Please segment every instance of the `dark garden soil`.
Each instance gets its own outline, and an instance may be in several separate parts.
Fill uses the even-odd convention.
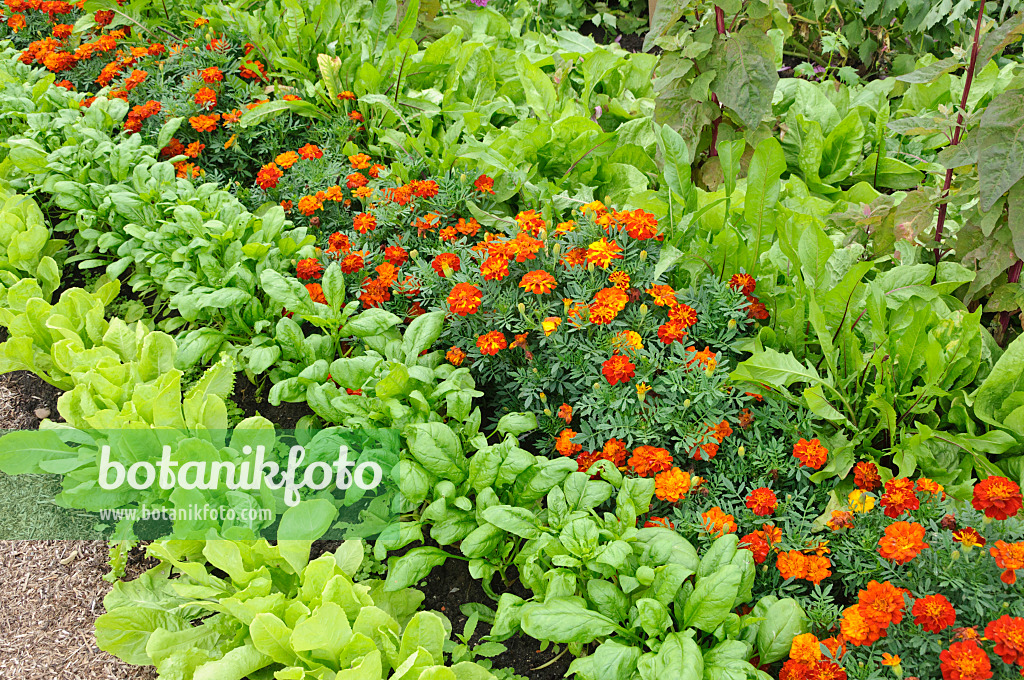
[[[595,26],[592,22],[588,20],[581,25],[579,29],[580,34],[592,37],[597,44],[608,45],[606,44],[616,43],[622,48],[630,52],[636,53],[643,52],[643,43],[646,36],[646,32],[637,34],[620,34],[613,30],[609,31],[604,26]],[[652,53],[656,53],[661,50],[652,50]]]
[[[279,406],[272,406],[267,399],[270,387],[269,379],[262,387],[254,384],[248,380],[244,373],[239,372],[236,376],[235,389],[230,399],[243,411],[244,417],[249,417],[259,414],[271,421],[280,429],[289,430],[294,428],[299,419],[314,413],[305,402],[297,403],[282,402]]]

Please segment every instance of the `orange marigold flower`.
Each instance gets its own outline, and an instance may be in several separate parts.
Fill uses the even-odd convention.
[[[940,664],[943,680],[987,680],[992,677],[991,663],[985,651],[973,639],[965,642],[953,642],[947,650],[943,650],[940,654]]]
[[[809,441],[801,437],[793,448],[793,456],[800,460],[802,465],[816,469],[821,468],[827,460],[828,449],[823,446],[817,438],[815,438]]]
[[[375,216],[369,213],[358,213],[353,220],[353,229],[361,234],[365,234],[376,229],[377,223]]]
[[[457,347],[453,346],[446,353],[446,360],[454,366],[460,366],[467,355],[464,351]]]
[[[348,116],[351,120],[355,122],[362,122],[364,119],[362,114],[358,111],[353,111],[348,114]]]
[[[754,511],[754,515],[763,516],[771,515],[776,509],[778,504],[778,500],[775,492],[766,487],[760,487],[750,492],[747,497],[745,503],[747,507]]]
[[[881,583],[871,580],[865,590],[858,591],[858,602],[862,609],[864,615],[873,626],[883,629],[892,624],[898,624],[902,621],[903,611],[905,607],[904,590],[894,586],[888,581]]]
[[[357,173],[352,173],[346,176],[346,188],[353,189],[367,185],[369,181],[367,177],[361,173],[355,172]]]
[[[744,273],[737,273],[732,276],[727,284],[729,288],[740,291],[743,295],[749,295],[753,293],[756,285],[755,279],[750,274]]]
[[[609,282],[613,284],[617,288],[625,291],[629,289],[630,285],[630,278],[629,274],[623,271],[614,271],[609,276]]]
[[[330,200],[334,202],[341,202],[345,201],[342,189],[339,185],[333,185],[326,190],[324,200]]]
[[[134,69],[124,83],[123,87],[125,91],[130,91],[139,85],[148,77],[147,71]]]
[[[296,163],[299,161],[299,155],[292,151],[288,151],[277,156],[274,162],[281,167],[286,170],[292,167]]]
[[[238,122],[242,118],[243,112],[237,109],[233,109],[232,111],[224,113],[222,116],[222,120],[225,126],[231,126]]]
[[[806,578],[808,564],[806,555],[799,551],[792,550],[787,552],[779,554],[776,564],[777,568],[784,579]]]
[[[655,476],[655,494],[658,499],[674,503],[684,498],[691,488],[691,475],[673,466],[671,469],[660,473]]]
[[[721,422],[709,427],[708,433],[720,444],[723,440],[734,433],[728,422],[723,420]]]
[[[306,216],[310,216],[318,210],[323,208],[323,203],[315,196],[304,196],[300,198],[296,207],[300,213]]]
[[[803,578],[816,585],[826,578],[832,575],[831,568],[831,562],[828,557],[817,555],[808,555],[805,563],[806,567],[806,574]]]
[[[297,150],[298,155],[303,159],[307,160],[318,159],[323,156],[323,151],[318,146],[308,143]]]
[[[864,646],[872,644],[880,638],[885,636],[885,627],[874,626],[865,615],[864,607],[858,604],[847,608],[844,612],[840,627],[842,637],[846,642],[855,646]]]
[[[536,270],[527,273],[522,278],[519,287],[533,294],[544,294],[549,293],[554,289],[557,284],[556,280],[549,272],[542,270]]]
[[[467,236],[475,236],[479,231],[480,225],[474,218],[470,218],[468,221],[463,218],[459,218],[455,226],[456,230],[461,234]]]
[[[194,142],[187,145],[183,154],[191,158],[197,158],[205,148],[205,144],[198,142]]]
[[[610,438],[604,445],[601,454],[603,458],[609,460],[618,468],[623,467],[626,463],[626,457],[629,452],[625,446],[624,442],[615,438]]]
[[[694,460],[712,460],[718,453],[720,446],[717,441],[712,441],[701,444],[694,452]]]
[[[341,91],[338,95],[338,100],[356,100],[356,95],[351,91]]]
[[[515,219],[520,229],[532,236],[537,236],[543,228],[544,230],[547,225],[545,221],[536,211],[531,209],[527,211],[522,211],[516,215]]]
[[[571,441],[578,433],[568,428],[566,428],[561,431],[556,439],[555,446],[555,450],[563,456],[570,456],[582,450],[582,446]]]
[[[860,461],[854,467],[854,483],[860,489],[867,492],[873,492],[881,488],[882,484],[877,467],[873,462],[865,461]]]
[[[654,298],[653,303],[657,306],[673,307],[678,304],[675,291],[671,286],[665,285],[654,285],[645,291]]]
[[[501,350],[507,348],[507,340],[502,332],[495,330],[479,336],[476,343],[478,347],[483,355],[495,355]]]
[[[1022,494],[1018,484],[1005,477],[997,476],[992,476],[974,485],[972,503],[974,508],[985,513],[986,517],[999,520],[1004,520],[1010,517],[1016,516],[1022,507]]]
[[[850,511],[833,510],[831,514],[831,517],[826,524],[829,529],[836,531],[846,528],[853,528],[853,523],[854,513]]]
[[[926,477],[920,477],[915,484],[915,491],[918,492],[928,493],[939,497],[944,500],[946,496],[943,486],[931,479]]]
[[[461,262],[457,255],[450,253],[441,253],[432,260],[431,267],[441,278],[446,278],[448,273],[461,271]]]
[[[365,308],[379,307],[391,299],[390,285],[387,281],[379,279],[375,280],[371,279],[365,279],[359,298]]]
[[[495,193],[493,189],[494,183],[493,179],[484,174],[480,174],[473,184],[476,190],[482,193],[494,194]]]
[[[482,291],[475,286],[469,283],[457,283],[449,294],[447,300],[450,310],[457,315],[465,317],[478,311],[482,298]]]
[[[930,546],[923,541],[925,534],[925,527],[915,522],[900,521],[887,526],[883,536],[879,541],[879,553],[885,558],[897,564],[906,564],[917,556],[919,553]]]
[[[814,663],[819,660],[822,656],[819,639],[814,635],[810,633],[806,633],[795,636],[792,641],[789,655],[790,659],[805,663]]]
[[[218,122],[220,118],[220,114],[204,114],[188,118],[189,122],[193,129],[198,132],[212,132],[216,130]]]
[[[53,26],[52,34],[55,38],[62,39],[69,37],[73,33],[74,26],[70,24],[57,24]]]
[[[613,287],[611,288],[603,288],[595,294],[595,304],[600,305],[607,306],[616,313],[624,309],[629,300],[628,294],[618,288]]]
[[[359,153],[348,157],[348,159],[353,169],[359,170],[364,169],[368,169],[370,166],[371,157],[364,153]]]
[[[714,506],[701,515],[704,528],[711,536],[716,538],[728,533],[733,533],[737,531],[737,526],[733,515],[727,514],[718,506]]]
[[[617,214],[616,217],[624,226],[629,236],[638,240],[644,240],[652,238],[657,235],[657,229],[658,225],[657,220],[654,215],[640,209]]]
[[[324,270],[322,264],[315,258],[310,257],[300,260],[297,264],[296,271],[299,279],[308,280],[321,276]]]
[[[562,264],[571,269],[577,266],[582,266],[586,260],[586,249],[582,248],[575,248],[568,250],[561,260]]]
[[[480,269],[481,273],[486,281],[492,281],[490,280],[500,281],[510,274],[508,269],[509,261],[507,258],[499,256],[491,256],[484,260]]]
[[[990,553],[994,558],[997,566],[1005,570],[1000,578],[1005,583],[1011,585],[1016,582],[1016,570],[1024,568],[1024,542],[1008,543],[999,539],[990,549]]]
[[[198,90],[194,96],[194,102],[199,108],[209,110],[214,108],[217,103],[217,96],[215,91],[208,87],[203,87]]]
[[[1003,615],[998,619],[989,623],[985,629],[985,638],[995,642],[994,652],[1007,664],[1017,664],[1024,667],[1024,618]]]
[[[954,540],[960,543],[967,549],[974,547],[983,547],[986,543],[986,539],[975,529],[971,527],[964,527],[964,528],[953,531],[952,536]]]
[[[573,413],[573,407],[566,403],[563,403],[559,408],[555,416],[564,420],[567,425],[571,422]]]
[[[635,448],[627,464],[640,476],[645,477],[672,469],[672,454],[665,449],[647,445],[643,445]]]
[[[323,304],[328,304],[322,288],[321,284],[315,283],[309,283],[304,285],[309,293],[311,301]]]
[[[627,382],[634,376],[636,367],[625,355],[614,355],[602,364],[602,373],[610,385],[615,385],[620,382]]]
[[[920,506],[920,502],[914,491],[914,485],[911,480],[904,478],[897,478],[887,481],[884,486],[885,490],[880,500],[880,504],[884,509],[885,517],[896,518],[908,511],[917,510]]]
[[[941,594],[933,594],[916,600],[912,608],[911,612],[914,617],[914,623],[921,626],[923,630],[932,633],[937,633],[955,624],[956,612],[949,600]]]
[[[585,258],[587,263],[603,268],[607,268],[614,259],[623,259],[622,253],[623,249],[614,242],[603,237],[600,241],[592,242],[586,252]]]

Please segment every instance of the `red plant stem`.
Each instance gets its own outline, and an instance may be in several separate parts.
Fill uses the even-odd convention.
[[[986,0],[981,0],[979,7],[974,36],[970,61],[962,95],[960,107],[957,118],[957,123],[952,141],[952,147],[959,144],[963,131],[964,113],[973,79],[980,46],[980,32]],[[934,253],[937,265],[942,255],[941,243],[948,206],[944,201],[939,207],[938,218],[936,230],[936,240],[937,244]],[[946,172],[943,187],[943,198],[948,197],[952,179],[953,169],[949,168]]]
[[[723,118],[721,115],[712,122],[712,136],[709,157],[714,157],[718,155],[717,146],[720,125]],[[717,34],[722,35],[726,34],[724,9],[716,5],[715,8],[715,15]],[[719,104],[719,100],[713,92],[711,98],[715,104]]]
[[[1018,283],[1024,266],[1024,261],[1018,259],[1014,265],[1008,270],[1008,283]],[[1000,313],[1000,339],[1004,338],[1009,326],[1010,316],[1010,311],[1004,311]]]

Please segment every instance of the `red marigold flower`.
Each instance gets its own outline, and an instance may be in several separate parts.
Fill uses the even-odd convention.
[[[658,517],[652,515],[644,523],[644,528],[657,527],[665,528],[675,530],[675,524],[664,517]]]
[[[494,194],[495,193],[493,189],[494,183],[493,179],[482,173],[473,183],[476,190],[482,193]]]
[[[952,536],[954,540],[960,543],[967,549],[974,547],[983,547],[986,543],[986,539],[975,529],[971,527],[965,527],[953,531]]]
[[[212,84],[223,81],[224,77],[222,72],[217,66],[211,66],[200,71],[200,75],[203,81],[208,84]]]
[[[771,515],[776,509],[778,504],[778,500],[775,492],[766,487],[760,487],[750,492],[746,499],[746,507],[752,509],[755,515],[762,516]]]
[[[101,10],[95,12],[93,16],[95,22],[98,27],[103,27],[108,25],[114,20],[114,14],[113,10]]]
[[[475,286],[469,283],[457,283],[446,298],[451,311],[456,314],[464,317],[477,312],[480,306],[482,298],[482,291]]]
[[[672,468],[672,454],[665,449],[647,445],[643,445],[636,448],[629,459],[628,464],[639,476],[646,477],[657,473],[666,471]]]
[[[55,38],[62,39],[69,37],[73,33],[74,26],[70,24],[57,24],[53,26],[52,34]]]
[[[457,272],[461,270],[461,262],[457,255],[450,253],[441,253],[432,260],[431,267],[436,273],[444,279],[447,275],[445,269],[447,268],[449,272]]]
[[[853,526],[854,513],[850,511],[833,510],[830,518],[826,524],[828,528],[834,531],[838,531],[845,528],[852,528]]]
[[[507,348],[507,340],[502,332],[495,330],[487,333],[478,337],[476,344],[483,355],[495,355],[501,350]]]
[[[793,448],[793,456],[800,460],[802,465],[816,469],[821,468],[827,460],[828,453],[828,449],[821,445],[819,439],[815,438],[809,441],[801,437]]]
[[[757,564],[762,564],[766,559],[770,551],[770,545],[761,531],[755,531],[741,538],[739,544],[739,548],[749,550],[753,553],[754,559]]]
[[[352,173],[346,176],[346,187],[350,189],[355,189],[367,185],[369,181],[367,177],[361,173],[355,172],[357,173]]]
[[[414,195],[421,198],[432,198],[438,195],[439,191],[439,187],[435,181],[431,179],[427,180],[412,180],[410,183],[410,187]]]
[[[965,642],[953,642],[948,649],[940,652],[940,664],[943,680],[987,680],[992,677],[991,663],[985,651],[973,639]]]
[[[914,617],[914,623],[920,626],[926,631],[932,633],[938,633],[946,628],[955,624],[956,612],[949,600],[941,594],[933,594],[916,600],[912,608],[911,612]]]
[[[873,492],[881,488],[882,484],[877,467],[873,462],[867,461],[860,461],[854,467],[854,483],[860,489],[867,492]]]
[[[528,292],[539,295],[551,292],[557,284],[556,280],[549,272],[542,270],[537,270],[526,273],[522,278],[519,286]]]
[[[975,485],[973,492],[972,504],[974,508],[985,513],[988,518],[1003,520],[1017,515],[1022,506],[1022,494],[1018,484],[1005,477],[997,476],[991,476]]]
[[[458,347],[452,346],[446,353],[446,360],[456,367],[461,365],[466,356],[466,353]]]
[[[318,159],[323,156],[323,151],[318,146],[308,143],[297,150],[298,155],[303,159],[307,160]]]
[[[573,407],[566,403],[563,403],[559,408],[555,416],[564,420],[567,425],[571,422],[573,413]]]
[[[409,260],[409,254],[403,247],[395,245],[386,247],[384,251],[385,260],[396,266],[400,266]]]
[[[365,265],[364,257],[360,253],[352,252],[347,255],[340,261],[339,266],[342,272],[346,274],[351,274],[359,271],[363,269]]]
[[[349,91],[341,91],[338,95],[338,100],[347,100],[351,101],[357,98],[353,92]]]
[[[630,277],[628,273],[623,271],[614,271],[609,276],[609,282],[613,284],[613,286],[621,290],[627,291],[630,286]]]
[[[346,253],[352,248],[348,236],[339,232],[333,232],[328,238],[328,251],[334,253]]]
[[[624,442],[615,438],[610,438],[604,445],[601,452],[601,457],[613,463],[618,469],[626,465],[626,457],[629,452],[626,448]]]
[[[997,566],[1005,570],[1000,578],[1003,582],[1011,585],[1016,582],[1016,570],[1024,568],[1024,542],[1008,543],[999,539],[990,549],[990,553],[994,558]]]
[[[732,276],[727,284],[729,288],[740,291],[744,295],[749,295],[753,293],[756,285],[756,281],[750,274],[744,273],[737,273]]]
[[[985,629],[985,638],[995,642],[994,652],[1007,664],[1016,664],[1024,666],[1024,618],[1003,615],[998,619],[989,623]]]
[[[256,182],[259,187],[265,190],[275,188],[283,174],[276,164],[270,163],[261,167],[257,175]]]
[[[720,537],[727,533],[735,533],[737,529],[734,516],[730,514],[726,514],[720,507],[714,506],[701,515],[704,528],[714,538]]]
[[[919,553],[930,546],[923,541],[926,529],[918,523],[901,521],[893,523],[886,528],[883,536],[879,541],[879,553],[885,558],[897,564],[905,564],[917,556]]]
[[[683,303],[679,303],[669,309],[668,314],[670,320],[680,323],[684,328],[688,328],[696,324],[698,320],[697,312],[691,307]]]
[[[668,345],[674,342],[678,342],[683,343],[688,334],[682,324],[677,321],[670,321],[659,326],[657,335],[660,341],[664,344]]]
[[[324,269],[321,263],[315,258],[310,257],[300,260],[297,264],[296,269],[297,275],[299,279],[306,280],[316,278],[322,275]]]
[[[624,355],[614,355],[602,364],[602,372],[606,379],[610,385],[615,385],[620,382],[627,382],[633,377],[636,366]]]
[[[885,516],[892,518],[897,518],[904,512],[916,510],[920,507],[920,502],[914,491],[914,486],[910,479],[903,478],[896,478],[885,482],[885,491],[880,500],[880,504],[884,509]]]
[[[353,229],[361,234],[365,234],[375,229],[377,225],[376,219],[372,214],[366,213],[360,213],[353,219]]]

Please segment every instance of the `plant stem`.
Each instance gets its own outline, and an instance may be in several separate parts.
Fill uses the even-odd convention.
[[[718,156],[717,147],[720,125],[723,119],[723,115],[719,115],[712,123],[712,136],[709,157],[713,157]],[[716,30],[719,35],[726,34],[724,9],[716,5],[715,10]],[[720,104],[716,94],[712,93],[711,99],[716,104]]]
[[[962,136],[964,124],[964,111],[967,105],[969,93],[973,80],[980,44],[980,33],[986,0],[980,0],[970,60],[962,94],[952,146],[958,145]],[[937,265],[942,255],[941,242],[949,203],[943,202],[939,207],[935,239],[937,244],[933,254]],[[943,187],[943,199],[948,197],[952,179],[953,169],[949,168],[946,172]]]
[[[1024,261],[1018,259],[1014,265],[1012,265],[1008,271],[1008,283],[1019,283],[1021,274],[1024,266]],[[1010,316],[1010,311],[1002,311],[1000,314],[1000,344],[1005,340],[1005,336],[1009,326]]]

